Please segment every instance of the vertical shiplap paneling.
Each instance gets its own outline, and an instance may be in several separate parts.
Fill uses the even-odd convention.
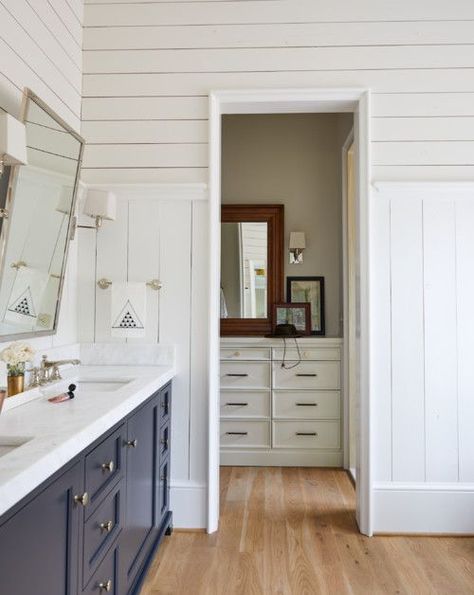
[[[116,220],[111,225],[104,224],[97,233],[97,280],[104,278],[108,279],[114,283],[125,283],[127,278],[128,232],[128,201],[120,198],[117,202]],[[111,301],[112,287],[101,289],[96,284],[96,309],[95,338],[97,342],[125,342],[125,338],[111,337]]]
[[[77,300],[78,308],[77,317],[79,322],[78,327],[78,341],[86,343],[95,341],[96,277],[96,251],[97,233],[95,229],[77,228],[77,235],[79,247],[78,262],[78,293]]]
[[[172,421],[173,443],[172,462],[173,476],[175,480],[189,480],[190,368],[191,297],[191,240],[192,206],[189,200],[171,202],[165,201],[160,203],[160,271],[163,287],[160,293],[160,321],[159,342],[176,345],[176,359],[177,375],[173,382],[173,410]],[[205,343],[203,337],[203,349]]]
[[[474,335],[474,232],[474,195],[466,200],[457,200],[456,205],[456,273],[457,307],[458,361],[458,393],[459,415],[459,480],[465,482],[474,482]]]
[[[426,445],[426,480],[434,482],[439,481],[458,481],[458,414],[457,391],[457,348],[456,293],[455,220],[454,201],[435,199],[428,199],[423,201],[423,243],[424,261],[425,381]]]
[[[372,353],[373,416],[376,421],[374,425],[374,441],[377,446],[374,452],[375,463],[374,468],[375,481],[390,481],[392,477],[392,396],[391,359],[391,225],[390,201],[387,197],[374,193],[371,198],[371,268],[373,281],[371,297],[372,343],[377,346]]]
[[[146,337],[138,339],[128,339],[126,341],[155,343],[158,339],[159,313],[159,292],[152,289],[145,285],[149,281],[160,278],[160,259],[159,218],[159,202],[150,200],[130,200],[129,205],[128,250],[128,282],[142,282],[146,288]]]
[[[424,335],[422,205],[422,200],[411,195],[391,201],[391,232],[392,308],[392,417],[393,481],[425,481],[425,430],[424,375]]]

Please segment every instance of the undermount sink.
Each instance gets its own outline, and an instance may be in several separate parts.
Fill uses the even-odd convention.
[[[4,437],[0,436],[0,457],[4,456],[10,452],[20,447],[28,442],[33,438],[29,437]]]
[[[128,379],[126,380],[117,380],[95,379],[79,379],[76,383],[77,391],[88,392],[114,392],[122,388],[132,381]]]

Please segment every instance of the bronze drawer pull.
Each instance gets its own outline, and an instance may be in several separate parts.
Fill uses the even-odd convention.
[[[296,435],[299,436],[316,436],[318,435],[317,432],[296,432]]]
[[[224,405],[229,406],[248,406],[248,403],[242,402],[228,402]]]
[[[110,521],[102,522],[101,522],[99,526],[102,532],[103,531],[108,533],[112,530],[113,526],[113,521],[109,520]]]
[[[110,462],[101,464],[101,467],[104,472],[107,471],[111,473],[114,471],[115,466],[114,461],[110,461]]]
[[[80,504],[84,507],[88,505],[89,501],[89,495],[86,491],[81,495],[75,495],[74,497],[74,501],[76,504]]]
[[[226,432],[226,435],[232,435],[243,436],[248,435],[248,432]]]
[[[227,373],[226,376],[231,377],[248,377],[248,374],[246,373]]]
[[[104,591],[106,592],[110,592],[112,589],[112,580],[108,580],[104,582],[100,582],[98,585],[99,589],[100,592]]]
[[[130,440],[126,441],[125,445],[128,447],[135,448],[138,446],[138,440],[136,439],[132,439],[134,440]]]
[[[317,374],[315,373],[297,373],[296,376],[299,377],[317,377]]]
[[[301,407],[305,406],[309,406],[314,407],[318,406],[318,403],[309,403],[297,402],[296,405],[297,406]]]

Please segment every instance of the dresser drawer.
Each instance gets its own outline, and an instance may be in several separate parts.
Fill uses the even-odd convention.
[[[340,415],[340,391],[275,391],[273,394],[273,418],[304,419],[339,419]]]
[[[86,491],[89,495],[92,506],[86,507],[87,515],[90,515],[94,509],[94,505],[105,488],[110,485],[123,475],[123,457],[124,445],[126,438],[125,425],[122,425],[119,429],[109,436],[89,453],[85,459],[85,477]]]
[[[98,506],[95,511],[84,524],[83,569],[83,583],[86,584],[98,565],[104,553],[120,531],[123,525],[125,508],[124,501],[125,495],[124,480],[122,480],[105,498]]]
[[[221,348],[220,352],[220,356],[221,360],[268,360],[268,362],[271,358],[271,348],[261,348],[245,347],[243,348]]]
[[[333,360],[338,361],[341,359],[341,352],[339,347],[305,347],[300,344],[300,355],[302,360],[310,360],[319,361],[317,360],[329,361]],[[297,361],[300,359],[296,348],[292,347],[286,350],[286,355],[285,359],[288,361]],[[273,348],[273,360],[283,360],[284,350],[283,348]]]
[[[271,403],[270,392],[260,392],[244,391],[222,391],[220,395],[220,412],[221,418],[256,418],[265,417],[269,418],[271,415]]]
[[[306,361],[300,363],[297,367],[290,369],[281,368],[281,362],[273,362],[274,386],[275,389],[340,389],[340,361]]]
[[[315,449],[319,448],[326,449],[335,449],[340,447],[340,421],[308,421],[277,421],[273,422],[273,448]]]
[[[118,547],[114,547],[106,556],[96,571],[83,591],[83,595],[104,595],[107,593],[110,595],[120,595],[121,591],[119,590],[118,579]]]
[[[270,388],[270,376],[271,372],[270,363],[262,362],[239,362],[221,362],[220,367],[220,375],[221,387],[230,389],[239,388]]]
[[[252,421],[248,420],[242,421],[234,421],[226,420],[220,422],[220,441],[221,447],[237,448],[270,447],[270,421]]]

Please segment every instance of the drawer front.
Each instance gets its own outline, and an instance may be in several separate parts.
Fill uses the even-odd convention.
[[[85,478],[86,490],[89,495],[91,504],[95,503],[103,491],[107,486],[111,485],[123,475],[124,445],[126,440],[125,425],[122,425],[120,428],[107,438],[86,456],[85,463]],[[95,507],[86,507],[87,515],[91,514]]]
[[[281,362],[273,362],[274,385],[274,389],[332,389],[336,390],[340,388],[340,362],[336,361],[313,361],[309,362],[301,362],[297,367],[290,369],[281,368]]]
[[[275,421],[273,424],[273,448],[318,449],[336,449],[340,447],[340,421]]]
[[[260,392],[244,391],[222,391],[220,395],[220,412],[221,418],[255,418],[264,417],[269,418],[271,415],[271,401],[270,392]]]
[[[100,562],[104,554],[123,526],[125,509],[124,502],[125,494],[124,481],[123,479],[97,507],[95,511],[84,524],[83,568],[83,584],[86,585]]]
[[[310,347],[306,348],[300,344],[300,355],[302,360],[319,361],[317,360],[329,361],[333,360],[338,361],[341,359],[341,352],[339,347]],[[286,361],[299,361],[298,351],[296,348],[288,348],[286,351]],[[284,350],[283,348],[273,348],[273,360],[283,360]]]
[[[220,422],[220,443],[222,448],[269,448],[271,443],[270,436],[270,421],[234,421],[226,420]]]
[[[226,389],[243,388],[253,388],[257,389],[270,388],[270,373],[271,375],[270,363],[262,362],[221,362],[220,369],[220,375],[221,387]]]
[[[168,511],[169,509],[170,480],[170,465],[169,459],[163,463],[160,468],[159,485],[159,512],[160,522]]]
[[[105,595],[106,593],[110,595],[120,595],[120,591],[118,583],[118,548],[113,548],[106,556],[90,580],[83,592],[84,595]]]
[[[168,454],[170,449],[170,423],[161,427],[160,432],[160,461],[163,461]]]
[[[270,348],[251,348],[246,347],[242,348],[221,348],[220,352],[220,356],[221,360],[270,360],[271,356],[271,352]]]
[[[340,415],[340,391],[275,391],[273,394],[273,418],[304,419],[339,419]]]
[[[168,422],[170,418],[171,408],[171,404],[172,384],[170,383],[159,391],[160,411],[160,426]]]

